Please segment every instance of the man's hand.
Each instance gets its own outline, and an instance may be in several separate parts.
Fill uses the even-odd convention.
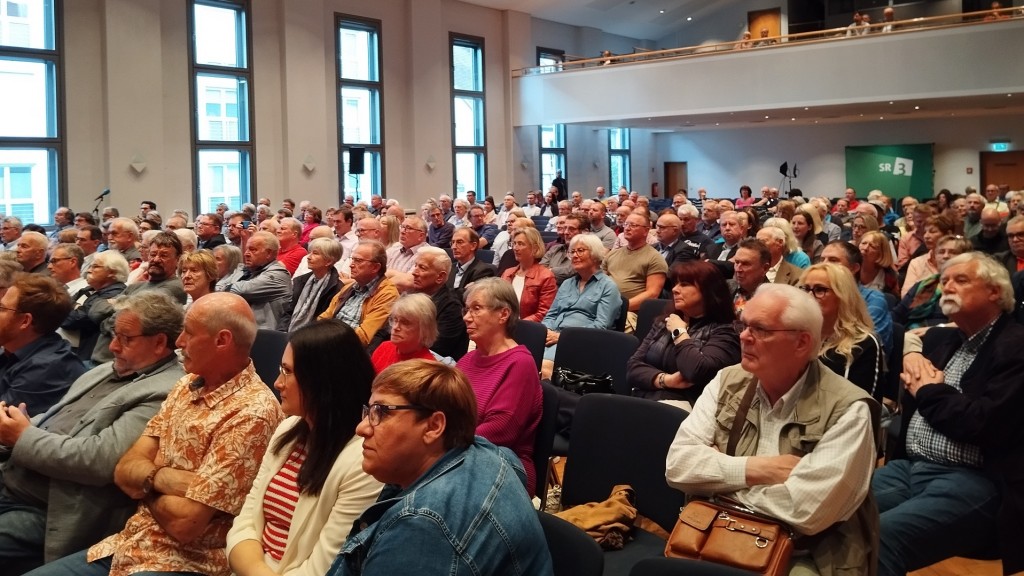
[[[545,342],[545,346],[549,346],[553,345],[557,343],[559,339],[559,333],[551,330],[547,330],[546,335]]]
[[[905,382],[909,380],[923,380],[934,381],[940,376],[941,372],[926,358],[921,353],[915,352],[904,355],[903,360],[903,373],[900,378]]]
[[[911,396],[916,398],[917,392],[923,387],[928,385],[944,383],[944,372],[935,370],[937,376],[923,375],[918,378],[914,378],[907,372],[901,373],[901,379],[904,383],[907,391]]]
[[[25,403],[21,403],[18,407],[8,405],[4,402],[0,401],[0,443],[6,446],[13,447],[24,430],[32,425],[27,415],[27,408]]]
[[[787,480],[792,470],[800,462],[800,457],[793,455],[781,455],[777,456],[758,456],[748,457],[746,467],[746,481],[748,486],[782,484]]]

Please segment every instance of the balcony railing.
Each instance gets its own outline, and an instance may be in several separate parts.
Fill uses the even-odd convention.
[[[566,55],[565,61],[555,65],[537,66],[513,70],[513,77],[569,72],[597,67],[627,65],[647,62],[702,57],[745,50],[768,50],[783,49],[794,42],[803,45],[810,43],[850,41],[890,34],[908,34],[926,30],[945,29],[966,26],[987,25],[1012,19],[1024,19],[1024,8],[1016,7],[996,10],[989,10],[875,23],[864,27],[853,33],[848,26],[795,34],[766,37],[677,48],[658,50],[635,48],[633,53],[586,58]]]

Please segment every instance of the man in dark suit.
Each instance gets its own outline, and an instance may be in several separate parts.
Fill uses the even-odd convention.
[[[195,231],[199,241],[197,248],[211,250],[215,247],[226,244],[226,239],[220,232],[224,221],[220,215],[215,212],[200,215],[197,221]]]
[[[1024,530],[1018,522],[1024,510],[1024,429],[1018,421],[1024,408],[1024,386],[1020,386],[1024,363],[1019,347],[1024,338],[1024,327],[1012,321],[1014,301],[1006,268],[988,257],[972,253],[951,258],[942,268],[940,307],[958,328],[930,328],[923,338],[923,357],[913,352],[905,354],[902,378],[905,384],[900,446],[893,460],[875,472],[872,484],[881,515],[879,574],[904,574],[952,556],[964,556],[988,549],[993,542],[999,541],[1004,573],[1024,571]]]
[[[463,301],[463,294],[466,287],[477,279],[496,276],[496,268],[492,265],[476,259],[475,255],[479,245],[479,236],[470,228],[460,228],[453,234],[452,245],[455,268],[447,281],[447,285],[454,293],[460,302]]]

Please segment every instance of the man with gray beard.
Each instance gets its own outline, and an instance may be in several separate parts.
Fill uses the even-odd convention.
[[[902,575],[952,556],[971,556],[987,549],[996,540],[999,544],[1005,574],[1024,571],[1023,529],[1018,521],[1024,509],[1024,429],[1018,421],[1024,408],[1024,386],[1020,386],[1024,363],[1019,347],[1024,338],[1024,328],[1013,321],[1014,298],[1007,270],[995,260],[975,252],[953,257],[943,266],[940,279],[942,310],[957,328],[931,328],[923,338],[923,352],[904,355],[901,439],[895,458],[875,473],[871,486],[881,512],[879,575]]]

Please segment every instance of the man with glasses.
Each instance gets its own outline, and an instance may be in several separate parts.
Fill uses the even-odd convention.
[[[16,249],[18,240],[21,235],[23,227],[21,220],[13,216],[6,216],[0,225],[0,240],[2,240],[2,247],[0,247],[3,251],[13,251]]]
[[[405,292],[412,287],[412,277],[411,273],[415,265],[417,252],[423,247],[427,246],[427,225],[419,216],[408,216],[399,224],[399,242],[387,249],[387,276],[401,292]]]
[[[442,209],[437,207],[432,207],[429,214],[430,222],[428,229],[428,243],[432,246],[447,250],[451,250],[451,243],[455,228],[451,223],[446,222]]]
[[[86,280],[81,275],[81,267],[84,255],[81,249],[74,244],[56,244],[47,266],[51,276],[56,280],[64,285],[72,299],[73,303],[78,301],[79,292],[88,287]]]
[[[182,245],[176,234],[169,232],[160,232],[154,236],[149,245],[148,253],[149,259],[145,275],[148,280],[130,284],[123,294],[128,295],[147,290],[160,290],[164,291],[181,304],[185,304],[188,299],[180,280],[177,276],[178,261],[183,251]],[[106,323],[113,321],[109,318]]]
[[[224,236],[221,232],[223,221],[222,217],[216,213],[201,214],[197,220],[195,232],[199,240],[198,248],[210,250],[227,242]]]
[[[81,265],[81,273],[84,275],[91,265],[94,257],[97,252],[103,236],[102,232],[98,226],[92,225],[83,227],[77,231],[75,244],[83,251],[83,259]]]
[[[994,255],[995,259],[1004,265],[1011,277],[1015,274],[1024,270],[1024,216],[1014,216],[1007,222],[1005,232],[1007,240],[1009,244],[1009,249]]]
[[[84,550],[43,566],[39,572],[52,575],[96,573],[126,574],[167,572],[193,574],[229,574],[225,537],[248,494],[273,433],[283,415],[270,387],[259,379],[249,355],[258,330],[250,308],[238,295],[216,292],[197,300],[186,313],[183,330],[175,343],[181,348],[185,375],[171,389],[156,415],[146,424],[140,436],[118,462],[113,475],[114,481],[129,498],[139,501],[135,512],[117,533]]]
[[[5,352],[0,357],[0,400],[10,406],[25,405],[30,413],[37,414],[47,410],[62,397],[72,382],[85,372],[85,367],[73,352],[70,345],[55,332],[72,309],[72,302],[65,288],[52,278],[37,274],[19,273],[0,299],[0,344]]]
[[[377,333],[386,323],[390,314],[390,308],[398,297],[398,291],[393,283],[386,277],[388,262],[384,246],[380,242],[363,240],[357,245],[350,260],[351,279],[344,282],[338,293],[331,301],[326,311],[320,315],[319,319],[336,318],[350,326],[357,334],[364,346],[368,345]]]
[[[480,238],[480,248],[487,248],[494,240],[498,233],[498,227],[492,224],[485,223],[484,218],[484,211],[481,205],[473,205],[469,212],[469,218],[470,226],[477,234]]]
[[[156,413],[173,384],[185,375],[174,352],[184,314],[181,306],[160,292],[143,292],[125,300],[117,313],[111,345],[113,362],[100,365],[76,379],[66,394],[48,410],[34,411],[31,419],[16,406],[0,405],[0,448],[9,458],[3,467],[0,485],[0,560],[6,567],[16,563],[23,570],[79,551],[121,528],[138,504],[112,482],[116,463],[142,431],[147,421]]]
[[[636,325],[636,316],[642,302],[646,300],[659,297],[665,284],[668,273],[668,267],[666,261],[658,251],[646,241],[651,223],[643,213],[636,211],[627,217],[623,234],[627,246],[610,251],[603,263],[604,270],[615,282],[622,296],[628,299],[629,303],[626,327],[626,333],[632,333]]]
[[[815,536],[805,544],[808,554],[793,557],[801,573],[872,573],[878,554],[878,515],[868,489],[877,454],[875,444],[879,407],[867,393],[827,368],[817,359],[821,343],[822,312],[814,298],[794,286],[765,283],[747,304],[737,324],[742,352],[741,365],[725,368],[708,384],[679,429],[667,455],[666,481],[672,486],[692,495],[722,495],[788,524],[799,536]],[[734,423],[739,424],[737,441],[729,441]]]

